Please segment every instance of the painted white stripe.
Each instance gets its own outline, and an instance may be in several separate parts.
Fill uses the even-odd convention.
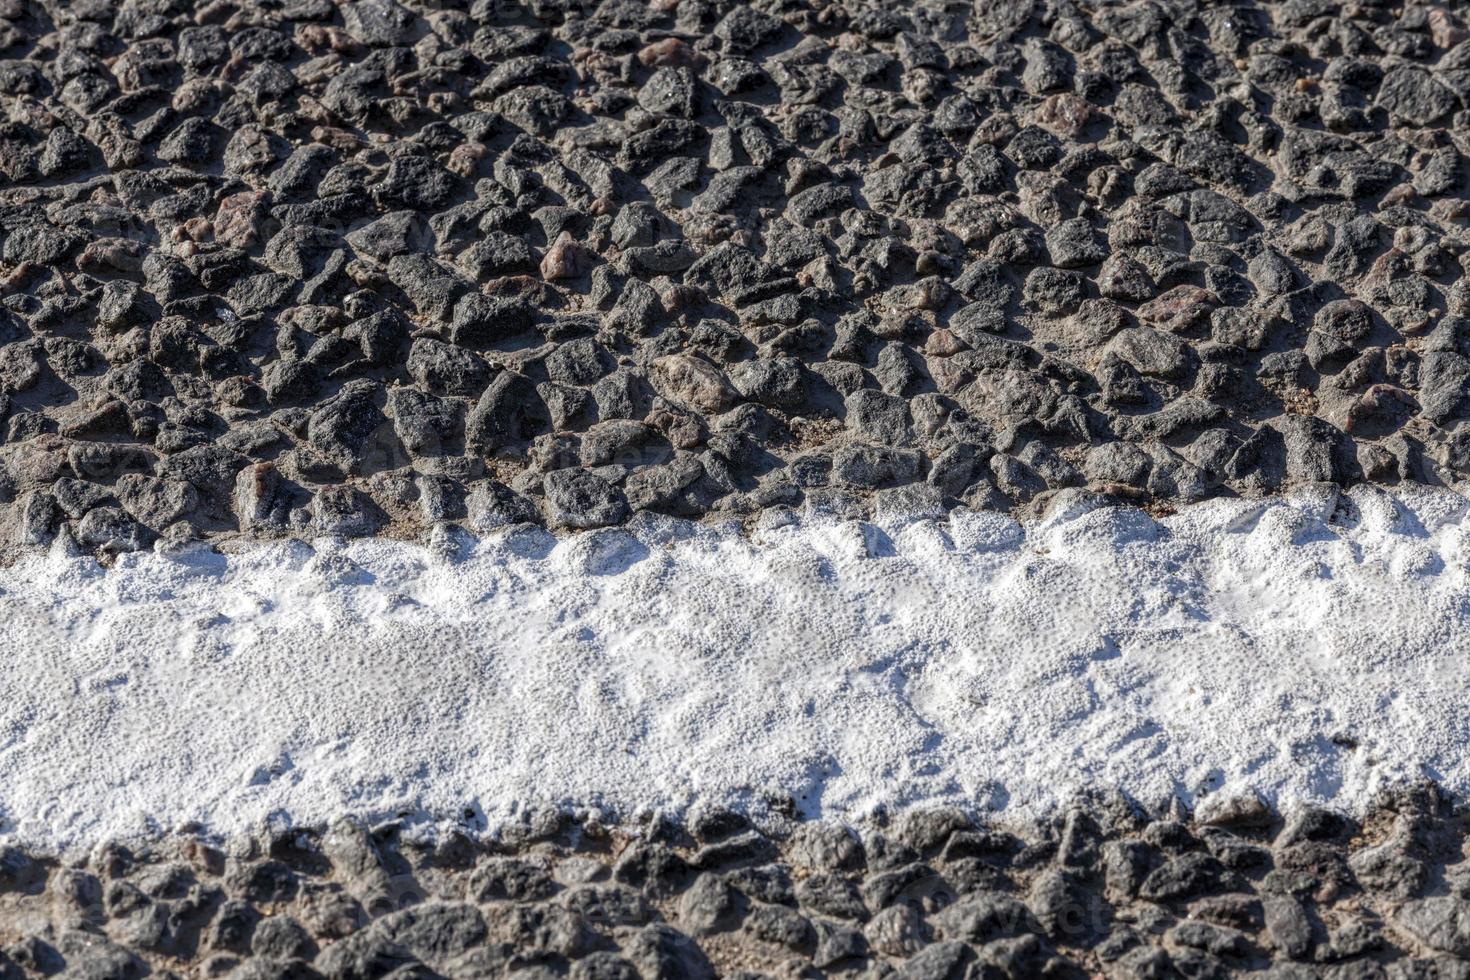
[[[1141,511],[1064,502],[1035,527],[987,514],[860,523],[768,516],[755,532],[662,520],[559,539],[537,529],[502,530],[479,540],[443,530],[425,545],[370,539],[127,556],[111,569],[53,551],[0,571],[0,815],[6,833],[38,846],[68,847],[200,821],[219,834],[246,831],[266,820],[316,823],[346,812],[456,820],[469,807],[492,823],[527,803],[679,808],[699,800],[756,805],[765,792],[792,793],[808,813],[858,817],[874,805],[943,800],[1030,817],[1088,787],[1116,786],[1146,802],[1251,788],[1283,804],[1308,797],[1360,810],[1384,781],[1433,775],[1455,791],[1470,787],[1470,505],[1457,493],[1363,489],[1266,503],[1213,502],[1156,523]]]

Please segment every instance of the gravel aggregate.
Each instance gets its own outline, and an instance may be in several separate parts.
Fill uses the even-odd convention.
[[[406,535],[451,521],[477,531],[528,521],[567,531],[620,525],[641,512],[727,519],[800,504],[844,516],[963,508],[1038,513],[1063,490],[1079,487],[1163,512],[1213,496],[1267,496],[1305,484],[1455,484],[1470,476],[1470,203],[1470,30],[1463,5],[1379,0],[1022,0],[891,4],[854,0],[124,0],[0,0],[0,530],[11,550],[61,543],[106,557],[203,538]],[[953,811],[915,811],[867,828],[747,822],[732,812],[681,825],[540,812],[499,843],[446,838],[430,848],[349,822],[216,846],[182,833],[68,863],[0,846],[0,977],[637,977],[770,976],[1447,978],[1470,976],[1464,814],[1429,786],[1396,794],[1360,825],[1323,810],[1278,817],[1247,798],[1217,813],[1144,815],[1120,800],[1093,801],[1042,827],[978,828]]]
[[[1074,485],[1165,508],[1218,494],[1266,494],[1304,481],[1454,483],[1470,473],[1466,167],[1470,50],[1463,9],[1417,3],[919,2],[900,10],[858,0],[524,2],[7,0],[0,9],[0,490],[16,544],[43,544],[62,531],[103,555],[199,536],[393,533],[453,520],[481,526],[528,519],[570,529],[618,524],[636,512],[742,515],[801,501],[858,513],[893,491],[936,505],[1018,510]]]
[[[708,809],[679,824],[650,813],[628,823],[605,823],[606,814],[529,808],[493,842],[451,834],[423,844],[394,822],[370,828],[345,819],[325,828],[269,831],[223,845],[181,832],[141,846],[103,845],[85,860],[60,862],[0,849],[0,977],[418,978],[645,978],[872,977],[989,980],[1000,978],[1198,978],[1225,977],[1435,980],[1470,976],[1470,886],[1465,813],[1427,784],[1390,793],[1361,824],[1324,809],[1299,809],[1284,820],[1252,796],[1215,801],[1207,811],[1147,814],[1120,798],[1089,799],[1050,821],[1022,828],[978,825],[954,809],[919,809],[858,827],[782,819],[778,800],[759,828],[734,811]]]

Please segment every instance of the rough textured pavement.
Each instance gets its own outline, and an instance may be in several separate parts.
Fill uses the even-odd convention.
[[[1311,481],[1453,482],[1470,472],[1463,404],[1470,382],[1465,175],[1470,69],[1465,17],[1452,6],[1357,3],[919,3],[902,13],[859,2],[350,3],[10,2],[2,10],[0,92],[9,119],[0,135],[0,405],[5,415],[0,484],[18,543],[45,543],[63,526],[87,548],[112,553],[202,534],[363,534],[453,520],[605,526],[641,509],[695,516],[806,502],[845,513],[892,489],[936,503],[1014,509],[1061,487],[1087,485],[1160,506]]]
[[[428,847],[412,844],[394,823],[370,829],[344,820],[322,831],[283,830],[221,850],[185,833],[148,846],[100,848],[90,859],[59,864],[0,849],[0,977],[72,977],[391,978],[636,980],[828,976],[944,980],[1261,977],[1279,980],[1446,980],[1470,976],[1470,880],[1464,864],[1466,818],[1425,785],[1387,797],[1362,825],[1321,810],[1302,810],[1284,824],[1251,798],[1234,798],[1189,821],[1165,813],[1149,817],[1120,799],[1095,799],[1024,835],[973,824],[955,810],[926,810],[861,829],[772,818],[760,830],[730,811],[708,810],[681,826],[654,817],[609,828],[599,815],[530,810],[492,846],[449,834]]]
[[[441,521],[603,527],[645,510],[697,517],[800,504],[861,515],[879,493],[919,507],[1036,508],[1060,487],[1087,486],[1162,509],[1217,494],[1263,494],[1310,481],[1454,483],[1468,475],[1470,43],[1463,7],[1373,0],[867,3],[860,0],[449,1],[2,0],[0,16],[0,498],[10,547],[44,546],[61,534],[104,556],[202,536],[408,533]],[[1281,823],[1252,805],[1186,822],[1103,802],[1017,835],[917,813],[887,829],[778,827],[754,834],[730,814],[687,828],[542,821],[491,848],[447,839],[431,852],[395,845],[392,828],[293,832],[224,854],[179,835],[135,852],[112,846],[76,867],[0,849],[0,976],[682,977],[840,973],[910,977],[1210,977],[1267,969],[1271,977],[1463,978],[1470,942],[1463,817],[1428,788],[1390,801],[1362,827],[1319,812]]]

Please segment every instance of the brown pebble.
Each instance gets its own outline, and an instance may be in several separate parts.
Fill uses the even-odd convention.
[[[696,60],[695,52],[683,41],[677,38],[666,38],[646,46],[639,51],[637,56],[638,60],[643,66],[651,68],[668,66],[673,67],[691,66]]]
[[[547,250],[540,264],[540,270],[543,278],[549,281],[556,280],[574,279],[583,275],[589,264],[587,250],[576,242],[568,232],[562,232],[554,244]]]

